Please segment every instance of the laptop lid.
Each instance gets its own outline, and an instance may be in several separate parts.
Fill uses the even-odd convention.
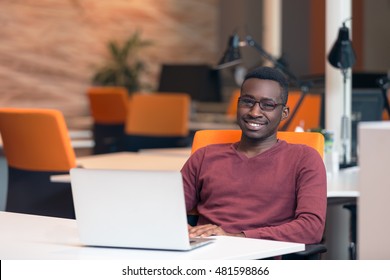
[[[74,168],[70,170],[72,191],[73,195],[76,217],[81,242],[85,245],[94,246],[125,247],[149,249],[188,250],[192,249],[189,239],[188,233],[182,177],[180,171],[147,171],[125,170],[109,170]]]

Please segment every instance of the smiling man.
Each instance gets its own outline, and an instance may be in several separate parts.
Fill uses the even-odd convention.
[[[182,168],[187,211],[196,207],[199,213],[198,224],[193,227],[189,226],[189,237],[219,235],[226,235],[305,243],[310,244],[320,242],[324,230],[327,200],[326,193],[326,173],[322,158],[313,148],[304,145],[290,144],[277,138],[277,132],[280,121],[288,117],[289,109],[286,105],[288,96],[288,82],[282,73],[275,69],[267,67],[260,67],[246,75],[241,88],[241,94],[238,102],[237,121],[242,131],[242,136],[239,142],[228,144],[213,144],[200,149],[193,154]]]

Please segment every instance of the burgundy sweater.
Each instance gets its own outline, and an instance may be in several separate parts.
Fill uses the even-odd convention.
[[[246,237],[305,243],[306,244],[318,243],[322,237],[325,223],[327,200],[327,193],[326,173],[323,161],[317,151],[310,147],[304,145],[292,144],[280,140],[268,150],[254,157],[250,158],[237,151],[238,143],[209,145],[196,151],[183,166],[182,170],[187,212],[196,206],[200,215],[198,224],[216,224],[229,233],[243,232]]]

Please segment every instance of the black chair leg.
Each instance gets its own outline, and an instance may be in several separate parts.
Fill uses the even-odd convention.
[[[342,207],[350,211],[351,216],[350,217],[350,236],[349,253],[349,257],[352,261],[357,259],[357,205],[355,204],[347,204]]]
[[[320,260],[321,258],[321,254],[326,253],[327,249],[325,245],[321,243],[317,243],[319,244],[307,244],[305,250],[301,252],[298,252],[282,256],[283,261],[284,260]]]

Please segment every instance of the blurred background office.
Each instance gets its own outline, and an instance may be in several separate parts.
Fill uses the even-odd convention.
[[[163,64],[206,64],[215,67],[225,48],[229,37],[235,31],[242,37],[249,34],[259,43],[263,45],[263,1],[259,0],[161,0],[116,0],[112,1],[92,0],[45,1],[41,0],[0,1],[0,81],[1,85],[0,106],[10,107],[46,107],[60,109],[71,126],[71,117],[90,115],[86,93],[94,75],[106,64],[110,55],[107,45],[112,41],[120,45],[133,36],[138,30],[141,40],[150,41],[151,45],[139,49],[135,56],[142,62],[145,69],[140,76],[141,82],[146,85],[144,90],[158,90],[161,68]],[[325,67],[325,0],[316,1],[302,0],[288,1],[284,0],[280,2],[282,7],[281,36],[281,49],[283,57],[291,71],[298,77],[305,76],[324,75]],[[357,59],[353,72],[386,73],[390,67],[390,57],[388,53],[390,46],[390,26],[388,22],[390,14],[390,4],[388,0],[352,0],[352,37]],[[244,60],[241,66],[248,69],[265,63],[264,59],[253,48],[245,48],[241,50]],[[232,93],[231,89],[237,86],[231,76],[232,68],[221,71],[223,81],[222,100],[226,101]]]

